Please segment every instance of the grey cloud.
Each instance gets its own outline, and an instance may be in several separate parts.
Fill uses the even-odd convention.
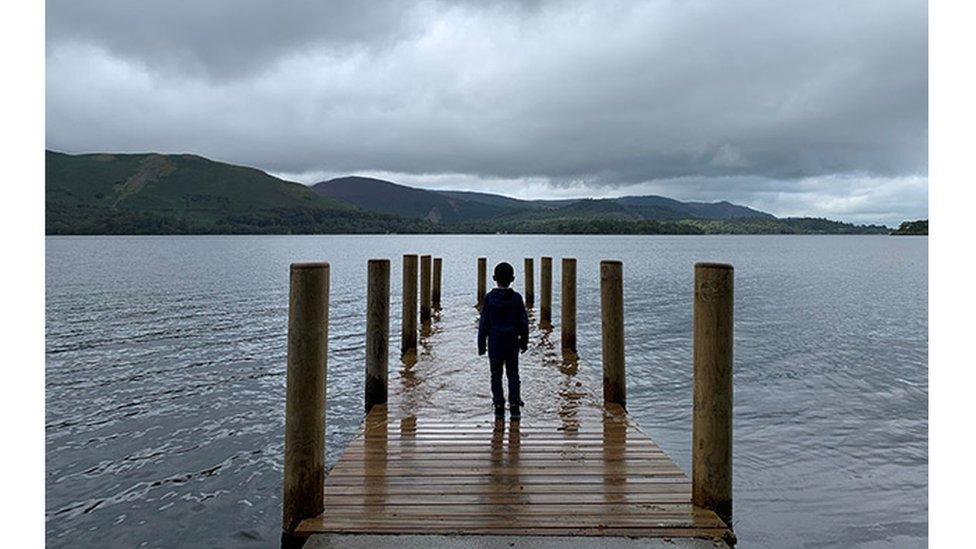
[[[46,25],[49,44],[72,42],[98,45],[114,56],[132,61],[173,76],[203,77],[216,80],[243,77],[265,68],[282,57],[314,48],[334,49],[340,55],[363,48],[383,47],[409,37],[413,30],[408,17],[412,10],[407,2],[380,0],[370,2],[295,0],[276,2],[264,0],[174,0],[151,2],[124,0],[48,0]]]
[[[694,181],[707,181],[712,200],[773,196],[747,194],[753,182],[771,182],[782,196],[795,196],[809,181],[837,181],[856,199],[859,185],[899,187],[898,181],[925,181],[927,173],[927,5],[921,1],[856,2],[700,1],[405,2],[377,3],[255,3],[212,0],[188,3],[48,2],[48,145],[61,151],[130,150],[188,151],[290,174],[384,172],[422,184],[453,174],[469,182],[531,181],[540,194],[580,190],[599,196],[650,184],[673,196],[690,193]],[[836,209],[835,190],[809,193],[811,213]]]

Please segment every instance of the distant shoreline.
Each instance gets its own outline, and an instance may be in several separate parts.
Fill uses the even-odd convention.
[[[266,236],[373,236],[377,237],[398,236],[452,236],[461,237],[506,236],[529,237],[557,237],[602,236],[670,236],[693,237],[728,236],[872,236],[882,237],[893,236],[929,236],[925,234],[900,235],[881,233],[724,233],[690,234],[681,233],[667,234],[615,233],[461,233],[451,232],[429,233],[306,233],[210,233],[203,232],[199,233],[46,233],[44,237],[150,237],[169,236],[186,237],[199,236],[222,237]]]
[[[862,225],[812,217],[780,217],[729,201],[687,202],[655,195],[549,200],[522,200],[500,195],[462,191],[434,191],[372,178],[352,176],[334,179],[309,186],[286,181],[256,169],[216,162],[196,155],[127,154],[95,154],[73,155],[46,151],[46,235],[309,234],[516,234],[551,235],[870,234],[890,234],[893,230],[883,225]],[[919,222],[905,222],[897,234],[920,234]]]
[[[928,222],[927,218],[922,220],[910,221],[903,222],[898,228],[891,232],[892,235],[897,236],[928,236]]]

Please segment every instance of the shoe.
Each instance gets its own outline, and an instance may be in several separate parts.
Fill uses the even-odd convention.
[[[520,420],[521,416],[520,409],[518,406],[515,406],[511,408],[510,413],[510,418],[513,420]]]

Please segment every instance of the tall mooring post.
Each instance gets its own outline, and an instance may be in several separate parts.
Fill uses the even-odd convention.
[[[569,353],[576,354],[577,350],[576,309],[576,270],[577,264],[575,258],[563,258],[561,266],[561,340],[563,353]]]
[[[390,311],[390,275],[391,267],[389,259],[373,259],[368,261],[367,303],[366,312],[366,325],[365,400],[365,412],[369,413],[375,404],[387,404],[388,394],[389,331]]]
[[[432,307],[431,266],[431,255],[420,255],[420,320],[423,325],[429,325],[431,321]]]
[[[540,264],[540,294],[539,325],[544,329],[552,329],[552,257],[542,257]]]
[[[623,294],[622,261],[601,261],[600,268],[601,295],[602,331],[603,386],[604,403],[617,403],[626,409],[626,387],[623,316]]]
[[[325,472],[325,428],[330,268],[328,263],[295,263],[290,266],[289,312],[288,320],[286,401],[283,495],[282,545],[291,545],[295,542],[294,531],[303,519],[317,516],[323,511]]]
[[[524,258],[524,268],[523,272],[524,284],[524,303],[527,308],[533,308],[534,304],[534,258]]]
[[[480,312],[481,310],[487,290],[487,258],[483,257],[479,257],[477,261],[477,297],[476,306]]]
[[[731,525],[732,513],[732,468],[733,370],[733,285],[734,271],[732,265],[715,263],[697,263],[695,267],[693,336],[693,436],[692,459],[692,500],[695,505],[714,511],[727,525]]]
[[[401,350],[401,355],[406,355],[417,350],[418,331],[417,327],[418,311],[417,303],[418,293],[418,255],[406,254],[403,256],[402,301]]]
[[[441,309],[441,293],[442,271],[442,258],[437,257],[433,259],[432,276],[431,302],[433,310],[440,311]]]

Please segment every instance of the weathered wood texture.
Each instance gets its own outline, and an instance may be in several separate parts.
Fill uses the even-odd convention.
[[[539,324],[542,329],[551,329],[552,325],[552,257],[542,257],[540,261],[540,293]]]
[[[401,354],[416,353],[418,338],[417,322],[418,318],[418,255],[403,255],[402,293]]]
[[[651,440],[628,419],[622,407],[610,404],[603,410],[581,415],[573,425],[551,420],[502,421],[471,419],[454,421],[417,418],[388,418],[385,405],[373,407],[362,429],[330,473],[325,486],[325,512],[300,524],[299,533],[409,533],[677,537],[728,539],[730,532],[715,513],[692,506],[690,481]]]
[[[601,295],[603,382],[603,394],[605,403],[614,403],[626,408],[626,386],[624,340],[623,266],[621,261],[602,261],[600,267]]]
[[[477,289],[476,306],[480,312],[487,290],[487,258],[483,257],[479,257],[477,260]]]
[[[575,258],[563,258],[561,265],[561,341],[563,353],[576,354],[577,350],[576,277],[577,263]]]
[[[390,273],[391,267],[389,259],[374,259],[368,261],[368,271],[365,344],[366,351],[365,374],[365,409],[367,413],[377,404],[386,404],[388,397],[389,328],[390,320]]]
[[[289,317],[288,315],[284,476],[283,481],[283,530],[286,535],[292,533],[303,518],[317,515],[323,511],[323,486],[325,479],[325,441],[326,385],[328,346],[329,280],[330,268],[328,263],[297,263],[290,266]]]
[[[431,255],[420,255],[420,323],[429,325],[431,321],[432,309],[432,288]]]
[[[695,504],[714,511],[726,521],[731,522],[732,512],[732,456],[733,368],[733,269],[730,264],[700,263],[695,265],[693,336],[693,422],[692,457],[693,500]]]
[[[535,293],[534,286],[534,258],[524,258],[524,267],[523,271],[524,285],[524,303],[527,308],[534,308],[534,297]]]
[[[436,311],[441,311],[441,298],[442,276],[442,258],[437,257],[433,259],[432,274],[432,283],[431,296],[432,308]]]

